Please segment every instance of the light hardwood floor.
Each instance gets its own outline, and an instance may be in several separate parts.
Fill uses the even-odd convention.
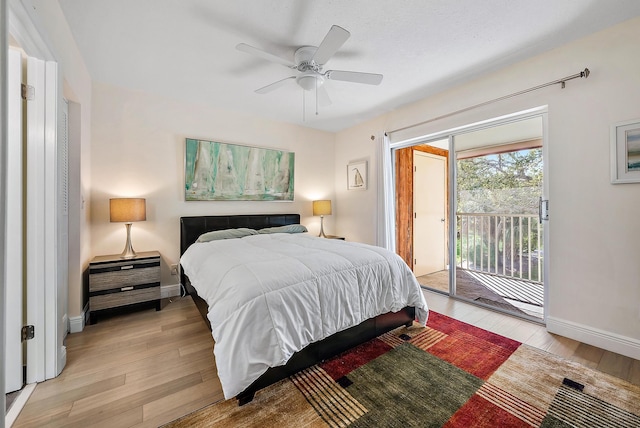
[[[66,426],[86,427],[91,426],[118,427],[141,426],[156,427],[223,398],[215,367],[212,337],[191,299],[186,297],[167,304],[159,313],[152,309],[100,319],[96,325],[87,326],[83,332],[69,335],[66,342],[68,359],[66,367],[58,378],[38,384],[15,423],[15,427]]]
[[[49,426],[95,426],[116,427],[143,426],[156,427],[209,404],[223,399],[212,353],[213,340],[191,299],[187,297],[171,302],[158,313],[152,309],[99,320],[98,324],[86,327],[82,333],[69,335],[67,339],[68,363],[62,374],[57,378],[38,385],[14,425],[18,427]],[[640,385],[640,361],[628,358],[568,339],[547,333],[543,326],[451,299],[443,295],[424,291],[430,309],[569,359]]]

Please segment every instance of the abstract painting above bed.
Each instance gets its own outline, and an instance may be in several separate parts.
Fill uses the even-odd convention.
[[[185,201],[233,200],[268,201],[293,201],[294,193],[294,174],[295,154],[287,151],[192,139],[186,139],[185,158]]]
[[[323,239],[304,234],[275,233],[252,235],[237,239],[227,239],[193,244],[182,255],[181,264],[192,285],[209,306],[208,316],[216,344],[214,350],[219,375],[226,399],[240,393],[269,368],[285,364],[292,355],[306,346],[381,314],[399,311],[408,306],[415,307],[416,319],[423,325],[427,321],[428,309],[419,285],[413,274],[399,256],[382,248],[358,243]]]

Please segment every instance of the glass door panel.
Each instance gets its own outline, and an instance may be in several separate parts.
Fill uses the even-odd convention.
[[[456,189],[455,234],[455,264],[451,294],[474,302],[528,318],[542,319],[544,303],[543,262],[544,253],[543,226],[538,215],[540,201],[543,195],[543,126],[541,116],[454,136]]]

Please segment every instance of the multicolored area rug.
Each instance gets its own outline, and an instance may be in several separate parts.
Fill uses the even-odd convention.
[[[268,427],[608,427],[640,427],[640,387],[528,346],[431,311],[427,327],[400,328],[370,341],[343,354],[260,391],[252,403],[239,407],[235,399],[211,405],[171,423],[168,427]]]

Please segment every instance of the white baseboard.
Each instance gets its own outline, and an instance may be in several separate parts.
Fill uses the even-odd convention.
[[[69,332],[69,321],[67,313],[66,312],[63,316],[62,322],[65,326],[65,332],[64,330],[63,340],[66,339],[67,336]]]
[[[76,317],[69,317],[69,333],[78,333],[83,331],[85,325],[86,319],[86,315],[89,309],[88,302],[83,309],[80,315]]]
[[[178,296],[182,295],[181,294],[181,286],[178,282],[178,284],[164,285],[161,286],[161,298],[168,298]]]
[[[67,355],[66,346],[61,346],[58,355],[58,363],[56,377],[61,373],[63,369],[66,365],[67,359]]]
[[[635,339],[580,324],[548,316],[546,322],[547,330],[551,333],[557,334],[566,337],[619,354],[638,360],[640,360],[640,340]]]

